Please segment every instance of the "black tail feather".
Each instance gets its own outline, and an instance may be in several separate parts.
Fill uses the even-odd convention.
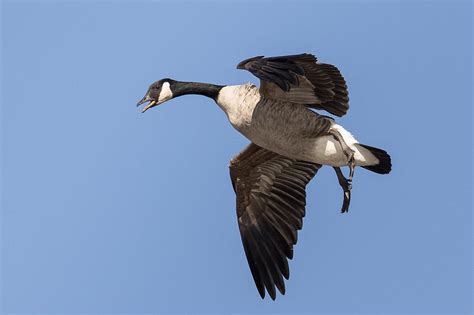
[[[375,165],[367,166],[361,166],[364,168],[376,173],[381,174],[386,174],[390,173],[392,167],[390,155],[385,151],[381,149],[369,146],[368,145],[358,144],[359,145],[368,150],[379,160],[379,164]]]

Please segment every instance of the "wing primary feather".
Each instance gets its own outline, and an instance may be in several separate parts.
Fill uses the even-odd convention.
[[[256,286],[259,293],[262,299],[265,297],[265,290],[262,277],[257,267],[257,263],[253,257],[252,253],[250,249],[249,242],[246,235],[242,235],[242,241],[244,249],[248,263],[250,269]]]
[[[255,226],[251,226],[253,227],[249,227],[249,231],[252,236],[253,242],[250,243],[252,248],[252,252],[257,256],[258,265],[259,270],[263,276],[264,284],[267,291],[272,299],[275,300],[276,296],[275,285],[271,273],[270,269],[266,260],[262,255],[264,252],[260,247],[262,243],[262,237],[260,233]]]
[[[232,182],[236,195],[237,212],[239,228],[245,253],[254,282],[260,296],[264,298],[267,293],[272,299],[276,298],[277,289],[283,295],[286,291],[284,279],[288,279],[290,274],[288,259],[293,259],[293,247],[297,243],[298,231],[302,227],[305,210],[306,185],[316,173],[319,166],[315,164],[295,160],[284,157],[255,145],[251,144],[232,160],[229,168]],[[246,68],[250,67],[249,64],[244,64]]]
[[[268,99],[286,100],[292,103],[303,104],[312,108],[325,110],[330,113],[337,116],[342,116],[346,114],[349,108],[349,101],[347,85],[345,80],[338,68],[332,65],[323,63],[318,63],[316,56],[309,54],[268,57],[259,56],[247,59],[239,63],[237,69],[246,69],[256,76],[261,80],[261,93]],[[272,88],[265,88],[264,82],[275,84],[281,91],[276,91]]]

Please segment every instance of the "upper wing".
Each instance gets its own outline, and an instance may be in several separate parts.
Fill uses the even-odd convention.
[[[334,65],[318,63],[316,56],[309,54],[294,55],[263,58],[263,56],[259,56],[244,60],[237,65],[237,69],[246,69],[256,76],[261,80],[261,85],[260,89],[263,95],[268,98],[283,100],[307,105],[316,109],[322,109],[337,116],[342,116],[346,114],[349,108],[349,101],[347,87],[345,80],[337,68]]]
[[[265,287],[272,299],[276,297],[275,285],[283,295],[285,290],[283,277],[289,279],[289,269],[286,257],[293,258],[293,246],[297,241],[297,230],[302,229],[302,219],[305,214],[306,196],[305,187],[322,165],[286,158],[252,143],[230,162],[230,174],[236,197],[239,228],[246,256],[257,288],[263,299],[265,295]]]

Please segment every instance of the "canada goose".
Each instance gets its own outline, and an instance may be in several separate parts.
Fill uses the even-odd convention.
[[[233,127],[251,141],[250,145],[230,161],[230,176],[235,193],[239,228],[244,249],[253,278],[261,297],[265,298],[265,288],[274,301],[276,294],[275,286],[284,295],[285,289],[283,277],[290,278],[287,258],[293,258],[293,246],[297,241],[297,230],[301,229],[305,212],[306,198],[305,187],[323,164],[334,167],[344,194],[342,212],[348,211],[353,173],[356,165],[380,174],[390,173],[391,167],[390,156],[383,150],[360,144],[351,134],[329,117],[318,114],[310,109],[324,110],[336,116],[343,116],[349,110],[347,86],[337,67],[327,64],[318,63],[316,57],[310,54],[295,55],[265,58],[260,56],[245,60],[237,65],[237,69],[246,69],[260,79],[260,88],[250,84],[227,86],[190,82],[181,82],[166,78],[153,83],[137,106],[148,102],[142,112],[176,97],[188,94],[198,94],[212,98],[225,113]],[[341,170],[341,166],[349,166],[349,177],[345,178]]]

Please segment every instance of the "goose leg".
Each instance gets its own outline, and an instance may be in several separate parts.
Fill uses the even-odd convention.
[[[342,148],[344,153],[348,159],[349,175],[348,180],[350,185],[351,183],[352,185],[353,174],[354,176],[355,164],[354,151],[347,145],[342,136],[337,130],[331,129],[330,134],[334,136],[336,140],[338,140]]]
[[[340,168],[338,167],[333,167],[337,175],[338,179],[340,185],[343,190],[344,194],[343,204],[341,209],[341,213],[343,213],[348,212],[351,196],[351,188],[352,188],[351,184],[349,180],[345,178]]]

